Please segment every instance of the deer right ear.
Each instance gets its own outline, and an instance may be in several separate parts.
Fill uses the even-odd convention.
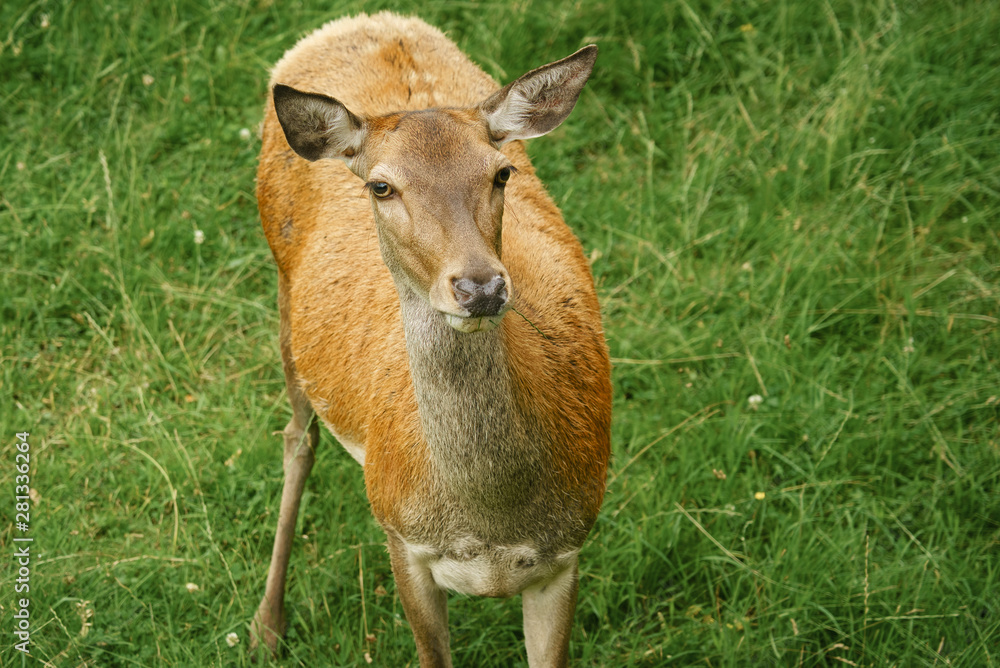
[[[325,158],[336,158],[344,160],[350,164],[353,158],[361,149],[365,134],[365,123],[336,99],[320,94],[303,92],[282,84],[275,84],[272,93],[276,113],[289,145],[296,153],[307,160],[313,161]]]

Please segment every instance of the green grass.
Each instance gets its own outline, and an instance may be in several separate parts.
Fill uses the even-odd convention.
[[[1000,7],[986,2],[751,1],[511,2],[434,1],[393,5],[437,24],[492,75],[505,80],[593,41],[602,47],[595,74],[566,126],[529,145],[537,168],[592,257],[614,366],[614,455],[604,509],[582,556],[582,586],[571,650],[575,666],[992,666],[1000,661]],[[246,665],[247,627],[263,589],[281,485],[279,430],[289,419],[277,351],[276,275],[257,218],[253,181],[268,67],[305,32],[360,7],[360,2],[22,2],[0,4],[0,364],[1,489],[8,501],[0,514],[0,664],[72,666]],[[326,436],[303,503],[289,586],[290,629],[280,666],[372,665],[415,665],[415,652],[394,588],[381,532],[368,511],[360,471]],[[451,597],[453,651],[457,666],[524,666],[519,602]],[[31,432],[31,659],[14,652],[14,435]]]

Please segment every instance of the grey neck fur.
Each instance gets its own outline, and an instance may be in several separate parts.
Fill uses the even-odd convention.
[[[442,315],[406,286],[398,285],[411,372],[421,421],[441,491],[467,508],[494,518],[535,499],[543,465],[539,442],[530,435],[529,421],[517,407],[513,394],[507,355],[499,328],[489,332],[461,333],[448,326]]]

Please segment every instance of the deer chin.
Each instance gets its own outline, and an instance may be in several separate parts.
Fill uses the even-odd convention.
[[[486,332],[492,331],[500,324],[506,313],[506,311],[494,316],[470,317],[464,317],[447,313],[442,313],[447,324],[457,331],[465,333]]]

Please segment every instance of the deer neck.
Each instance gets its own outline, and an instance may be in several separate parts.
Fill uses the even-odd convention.
[[[489,332],[461,333],[448,326],[440,313],[406,287],[397,285],[400,295],[411,374],[425,439],[429,448],[434,474],[446,493],[466,504],[488,510],[491,515],[532,500],[540,475],[539,441],[530,437],[527,417],[518,406],[509,365],[509,353],[504,344],[500,326]]]

